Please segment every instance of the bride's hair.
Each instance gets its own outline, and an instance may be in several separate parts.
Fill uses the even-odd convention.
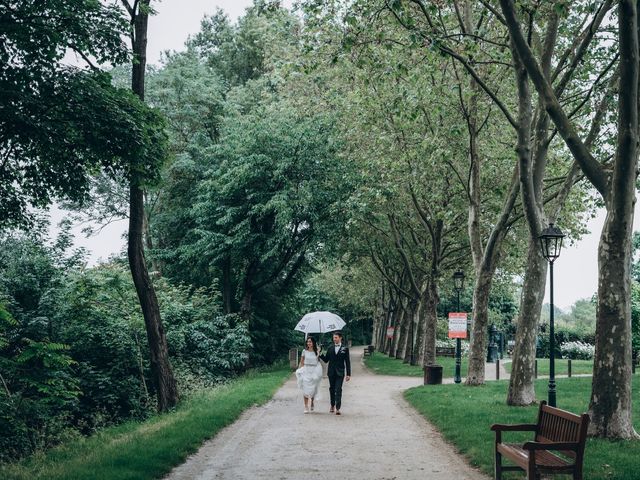
[[[317,343],[314,337],[310,336],[309,336],[305,342],[305,349],[307,349],[307,344],[309,340],[311,340],[314,353],[317,355],[318,353],[317,347]]]

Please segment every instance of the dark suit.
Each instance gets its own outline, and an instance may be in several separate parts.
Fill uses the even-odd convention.
[[[345,375],[351,377],[351,369],[349,351],[348,347],[341,346],[337,354],[335,351],[335,345],[330,345],[325,354],[320,356],[323,361],[328,363],[327,371],[327,375],[329,379],[331,406],[339,410],[341,406],[342,387]]]

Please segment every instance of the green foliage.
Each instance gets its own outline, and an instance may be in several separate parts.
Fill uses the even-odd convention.
[[[272,65],[273,57],[292,44],[293,32],[298,20],[284,8],[280,8],[277,2],[257,0],[235,24],[230,23],[228,16],[220,9],[210,16],[206,16],[201,23],[201,31],[189,39],[187,46],[205,60],[208,66],[217,71],[229,86],[243,85],[250,80],[254,80],[265,74]]]
[[[204,441],[216,435],[221,429],[235,421],[245,409],[267,402],[290,374],[290,370],[279,367],[264,371],[253,371],[238,379],[221,386],[201,391],[179,406],[176,411],[141,422],[130,422],[119,426],[108,428],[89,438],[75,439],[40,456],[36,456],[16,464],[0,466],[0,477],[7,480],[31,479],[62,480],[83,480],[89,478],[97,480],[122,480],[127,479],[146,480],[161,478],[199,448]]]
[[[44,2],[15,2],[10,6],[4,6],[0,16],[5,37],[0,52],[0,149],[3,157],[2,181],[0,185],[0,227],[21,226],[33,222],[33,207],[46,207],[55,199],[83,200],[89,189],[91,176],[101,169],[111,177],[136,175],[142,180],[153,180],[163,159],[166,143],[163,120],[126,90],[112,87],[110,77],[96,69],[84,70],[63,65],[62,59],[69,49],[84,58],[93,57],[101,63],[118,63],[127,60],[127,52],[121,37],[128,29],[116,6],[94,1],[71,2],[67,0],[48,0]]]
[[[6,235],[0,243],[0,298],[4,298],[0,312],[0,401],[4,407],[0,416],[0,439],[3,460],[19,457],[58,443],[72,431],[91,433],[99,428],[131,418],[145,418],[154,411],[154,386],[150,380],[147,344],[142,316],[130,275],[125,266],[116,262],[85,270],[64,251],[66,234],[52,245],[46,245],[42,239]],[[246,324],[234,316],[220,313],[219,294],[205,290],[195,290],[161,280],[156,283],[172,358],[185,392],[216,383],[245,370],[250,342]]]

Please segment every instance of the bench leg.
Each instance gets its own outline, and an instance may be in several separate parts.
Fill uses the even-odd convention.
[[[496,450],[495,453],[495,480],[502,480],[502,464],[501,466],[502,457],[500,453]]]
[[[538,478],[537,473],[536,475],[535,460],[535,452],[536,451],[533,450],[529,451],[529,457],[527,473],[527,480],[537,480]]]

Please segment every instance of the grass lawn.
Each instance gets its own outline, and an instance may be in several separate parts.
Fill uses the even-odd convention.
[[[290,370],[281,367],[273,370],[251,372],[223,386],[204,391],[182,403],[176,411],[156,417],[144,422],[132,422],[103,430],[91,437],[72,441],[38,456],[34,456],[19,463],[0,467],[0,477],[4,480],[16,479],[79,480],[140,480],[161,478],[175,466],[180,464],[206,440],[214,436],[217,432],[237,419],[243,411],[254,405],[267,402],[290,374]]]
[[[402,360],[391,358],[389,356],[379,352],[374,352],[373,356],[364,357],[364,362],[367,367],[375,373],[383,375],[404,376],[416,376],[420,377],[424,375],[422,366],[413,366],[403,363]],[[455,371],[455,358],[447,357],[437,357],[436,362],[443,367],[443,377],[454,377]],[[461,371],[461,376],[466,376],[468,367],[466,358],[462,358]]]
[[[593,370],[593,360],[572,360],[572,374],[592,374]],[[555,371],[556,375],[568,375],[568,360],[564,359],[555,359]],[[537,358],[538,366],[538,375],[549,375],[549,370],[550,360],[547,358]],[[504,363],[505,369],[510,373],[512,364],[509,361],[508,363]]]
[[[492,475],[494,435],[489,429],[492,423],[533,423],[536,419],[538,406],[524,407],[507,407],[505,402],[508,383],[504,381],[492,381],[481,387],[467,387],[459,385],[439,385],[413,388],[405,392],[405,397],[416,409],[441,431],[445,438],[454,444],[471,462],[485,472]],[[620,480],[635,480],[639,478],[640,441],[626,441],[612,442],[589,438],[586,449],[584,478],[591,480],[615,479]],[[558,407],[581,414],[587,409],[591,390],[591,378],[566,378],[557,380]],[[633,416],[636,430],[640,430],[640,386],[635,381],[633,392],[635,398]],[[508,442],[532,439],[531,434],[507,433],[502,436]],[[539,401],[546,398],[547,380],[537,380],[536,391]],[[505,478],[524,478],[523,475],[514,474],[510,477],[505,473]],[[555,478],[570,478],[557,475]]]

